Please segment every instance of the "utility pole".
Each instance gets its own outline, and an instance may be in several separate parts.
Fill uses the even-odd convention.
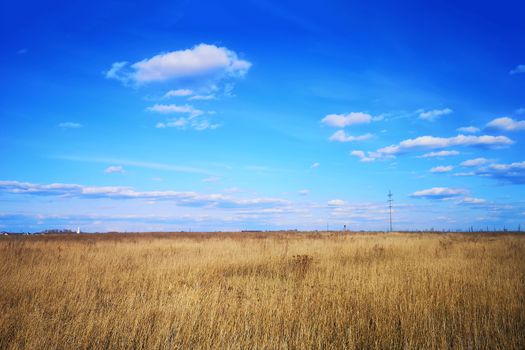
[[[393,231],[392,226],[392,203],[393,201],[392,196],[393,196],[390,190],[389,189],[388,198],[389,210],[389,214],[390,232],[392,232]]]

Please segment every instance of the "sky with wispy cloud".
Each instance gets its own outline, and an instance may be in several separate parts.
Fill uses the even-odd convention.
[[[394,229],[419,229],[516,228],[525,222],[525,3],[515,0],[495,3],[474,1],[339,1],[311,2],[260,0],[238,1],[74,1],[21,1],[0,4],[2,78],[0,82],[0,231],[37,231],[54,228],[98,231],[244,230],[257,229],[320,229],[387,230],[388,226],[387,192],[394,193]]]

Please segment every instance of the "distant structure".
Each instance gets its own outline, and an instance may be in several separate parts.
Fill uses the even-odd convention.
[[[389,214],[389,231],[391,232],[393,231],[392,224],[392,205],[393,201],[392,196],[393,196],[390,190],[389,189],[388,198]]]
[[[80,234],[80,227],[77,227],[76,233],[79,234]]]

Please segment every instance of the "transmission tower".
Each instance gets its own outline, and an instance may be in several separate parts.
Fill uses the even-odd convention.
[[[389,214],[390,232],[392,232],[393,231],[392,226],[392,205],[393,201],[392,196],[393,196],[390,190],[389,189],[388,198],[388,202],[389,210]]]

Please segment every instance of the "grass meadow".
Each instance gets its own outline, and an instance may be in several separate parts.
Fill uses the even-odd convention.
[[[0,237],[0,349],[365,349],[525,349],[525,237],[517,234],[481,234],[283,233],[163,233],[137,234],[12,236]]]

